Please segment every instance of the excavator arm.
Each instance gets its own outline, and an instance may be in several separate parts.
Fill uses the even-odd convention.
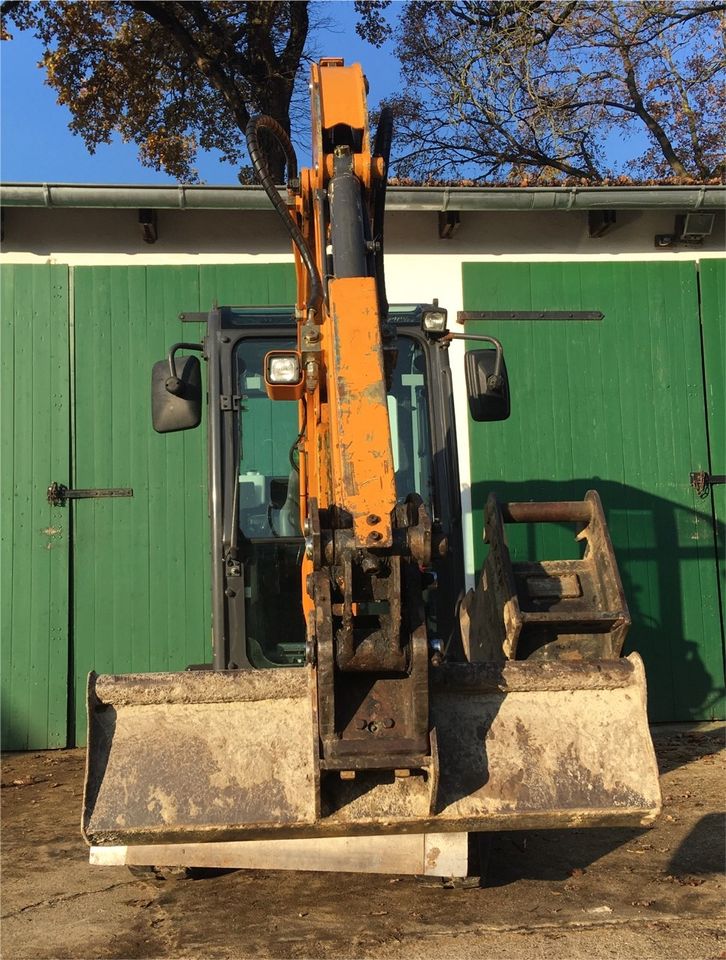
[[[369,134],[365,79],[359,64],[346,68],[341,60],[325,60],[312,68],[310,89],[313,131],[313,165],[292,178],[290,205],[286,211],[259,149],[258,131],[271,130],[289,156],[293,149],[283,131],[267,117],[251,119],[248,129],[250,152],[257,174],[293,238],[298,284],[297,323],[299,383],[292,393],[300,397],[301,440],[298,446],[301,483],[301,522],[306,535],[306,553],[302,564],[303,600],[316,688],[322,770],[351,778],[363,770],[397,770],[400,776],[431,765],[428,700],[428,650],[421,584],[431,560],[432,521],[422,500],[413,489],[397,496],[387,400],[386,373],[395,363],[395,340],[388,323],[382,267],[382,207],[390,143],[390,115],[384,111],[373,143]],[[281,395],[273,355],[266,365],[267,390],[272,399]]]

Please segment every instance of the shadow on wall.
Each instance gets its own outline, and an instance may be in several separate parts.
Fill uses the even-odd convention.
[[[5,211],[4,253],[32,253],[39,256],[61,255],[65,253],[84,253],[100,256],[123,254],[160,257],[181,256],[193,258],[198,255],[236,256],[291,255],[289,238],[278,217],[266,211],[159,209],[157,213],[157,241],[152,244],[144,243],[138,209],[79,208],[21,208],[7,207]]]
[[[725,543],[725,525],[714,520],[708,499],[700,511],[653,495],[629,485],[593,477],[566,481],[535,480],[524,482],[481,481],[472,485],[475,550],[481,535],[484,507],[488,494],[494,491],[500,501],[553,500],[581,500],[588,489],[595,489],[601,497],[632,620],[624,653],[636,650],[644,657],[649,686],[649,713],[651,721],[703,719],[724,719],[723,627],[719,605],[715,544]],[[573,559],[579,556],[571,525],[562,524],[530,525],[506,526],[513,560]],[[478,568],[483,557],[477,552]]]

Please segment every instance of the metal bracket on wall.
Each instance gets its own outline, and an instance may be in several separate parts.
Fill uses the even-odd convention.
[[[616,210],[590,210],[588,213],[588,235],[590,239],[600,238],[610,231],[610,230],[616,223]]]
[[[553,321],[558,320],[601,321],[605,315],[600,311],[458,311],[457,316],[457,322],[462,323],[469,321],[498,321],[509,320],[522,321],[545,320]]]
[[[438,215],[438,233],[439,239],[452,239],[460,224],[460,215],[458,211],[440,211]]]
[[[93,499],[115,497],[121,497],[126,498],[133,497],[133,488],[105,488],[71,489],[54,481],[48,488],[47,493],[48,502],[53,506],[65,506],[69,499]]]
[[[139,210],[139,215],[138,219],[142,230],[142,238],[145,243],[152,244],[156,242],[158,238],[158,228],[157,211],[154,209],[145,208]]]
[[[178,314],[178,319],[183,322],[200,322],[207,323],[209,314],[206,312],[196,312],[186,311]]]

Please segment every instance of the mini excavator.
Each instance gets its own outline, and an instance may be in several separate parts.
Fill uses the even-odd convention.
[[[201,355],[207,366],[213,661],[178,673],[89,676],[88,751],[82,830],[99,862],[130,862],[128,850],[148,851],[134,863],[187,862],[189,850],[218,851],[196,862],[223,867],[228,847],[267,850],[269,865],[291,865],[273,853],[296,843],[356,842],[373,848],[402,837],[523,829],[648,824],[661,808],[657,768],[647,723],[645,677],[639,655],[621,656],[630,620],[600,500],[593,490],[582,501],[505,503],[490,495],[485,512],[486,562],[474,589],[466,593],[449,344],[456,337],[482,341],[464,355],[469,412],[480,423],[509,416],[509,387],[502,346],[495,338],[448,332],[447,312],[437,304],[388,305],[384,280],[383,221],[393,118],[383,109],[374,138],[370,133],[362,67],[327,58],[311,67],[312,166],[300,171],[286,130],[266,115],[251,119],[246,134],[253,167],[292,241],[297,281],[295,307],[212,307],[201,343],[177,342],[152,372],[152,416],[159,433],[195,428],[202,417]],[[516,523],[570,523],[579,544],[580,559],[514,563],[509,552],[505,528]],[[286,156],[287,196],[283,197],[268,170],[264,145]],[[101,855],[124,850],[124,861]]]

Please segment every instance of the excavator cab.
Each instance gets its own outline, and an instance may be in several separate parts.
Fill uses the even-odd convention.
[[[206,363],[213,646],[211,663],[176,674],[89,676],[88,759],[81,830],[94,850],[176,850],[209,865],[225,866],[221,844],[257,844],[268,864],[302,866],[288,845],[334,843],[338,852],[359,837],[370,851],[388,839],[522,828],[648,824],[660,809],[657,767],[647,725],[645,676],[638,654],[621,657],[629,616],[599,497],[591,490],[578,502],[517,504],[488,499],[484,525],[489,554],[473,590],[465,591],[462,520],[457,462],[450,342],[459,336],[486,344],[465,356],[470,415],[482,424],[509,416],[510,394],[502,345],[493,338],[451,333],[439,304],[388,305],[383,282],[383,212],[391,121],[384,114],[374,139],[368,133],[362,72],[332,59],[312,68],[314,169],[298,172],[286,133],[267,117],[253,120],[247,137],[253,163],[294,244],[299,299],[293,308],[215,307],[208,313],[202,343],[175,343],[152,376],[152,410],[156,430],[192,429],[199,422],[202,390],[197,352]],[[506,529],[517,522],[570,524],[579,559],[518,563],[510,557]],[[287,205],[268,175],[255,132],[262,127],[278,139],[288,157],[290,187]]]

